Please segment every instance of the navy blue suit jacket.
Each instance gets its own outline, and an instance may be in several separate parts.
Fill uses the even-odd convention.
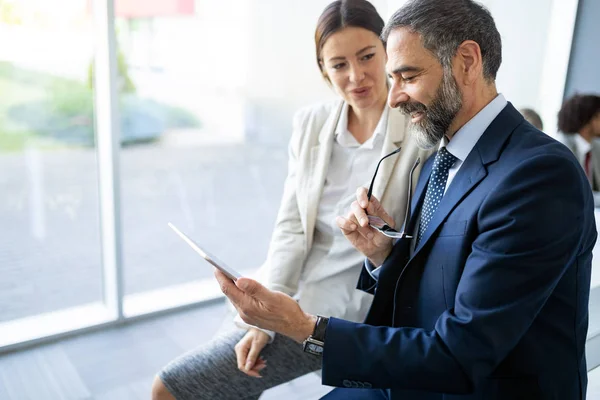
[[[593,198],[590,186],[578,162],[567,148],[530,125],[509,103],[485,131],[449,186],[421,241],[410,258],[408,241],[398,241],[383,265],[377,282],[363,269],[357,288],[375,294],[373,302],[364,325],[331,318],[327,330],[323,361],[323,384],[342,387],[386,388],[392,399],[405,400],[477,399],[482,400],[548,399],[569,400],[585,398],[587,378],[584,348],[587,330],[592,251],[596,238]],[[433,161],[432,156],[424,166],[416,189],[408,231],[412,231],[419,215],[415,210],[423,201]]]

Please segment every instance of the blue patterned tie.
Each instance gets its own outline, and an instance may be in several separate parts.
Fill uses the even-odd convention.
[[[420,242],[444,194],[447,180],[450,169],[457,159],[454,155],[447,151],[446,147],[442,147],[438,152],[435,157],[424,201],[421,209],[421,213],[416,246]]]

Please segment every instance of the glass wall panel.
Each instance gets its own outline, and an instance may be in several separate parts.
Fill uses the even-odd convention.
[[[242,271],[254,270],[264,261],[280,200],[287,169],[287,144],[291,134],[293,113],[299,108],[314,102],[329,100],[335,96],[321,77],[315,61],[313,38],[317,18],[329,1],[286,2],[257,0],[180,2],[171,8],[165,1],[161,9],[130,8],[125,12],[117,7],[117,26],[121,71],[120,108],[122,119],[121,179],[125,294],[134,294],[212,278],[212,269],[167,227],[167,222],[172,222],[232,267]]]
[[[95,150],[93,96],[90,74],[93,52],[92,22],[86,0],[2,0],[0,7],[0,323],[102,301],[101,261],[97,172],[98,168]]]

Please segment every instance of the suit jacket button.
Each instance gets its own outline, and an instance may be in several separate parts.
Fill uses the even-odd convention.
[[[347,388],[351,388],[352,387],[352,383],[348,380],[343,380],[342,385],[343,383],[343,386]]]

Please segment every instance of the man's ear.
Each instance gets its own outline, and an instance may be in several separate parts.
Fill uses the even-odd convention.
[[[457,71],[459,73],[463,84],[468,85],[472,84],[475,80],[481,76],[483,68],[481,50],[479,46],[475,41],[467,40],[462,43],[458,48],[455,56]]]

